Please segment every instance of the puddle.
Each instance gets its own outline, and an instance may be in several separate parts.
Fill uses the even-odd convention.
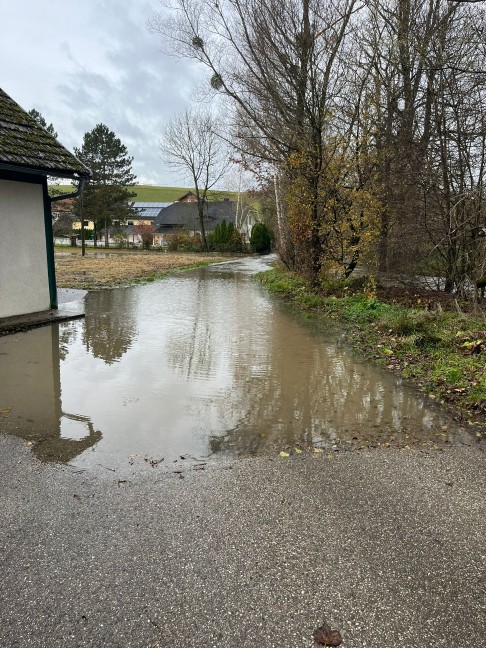
[[[339,450],[362,445],[435,445],[470,438],[427,399],[404,385],[398,378],[362,362],[339,345],[333,330],[316,330],[310,322],[283,303],[271,298],[251,275],[264,268],[264,260],[251,258],[192,271],[143,286],[88,294],[86,301],[86,319],[53,325],[0,339],[0,430],[25,439],[39,458],[81,465],[164,458],[165,464],[186,455],[193,457],[261,455],[278,452],[286,447],[333,446]]]

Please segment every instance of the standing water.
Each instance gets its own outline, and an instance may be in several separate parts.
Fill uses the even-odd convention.
[[[38,458],[82,465],[110,461],[117,463],[139,457],[172,460],[181,456],[243,456],[273,453],[289,447],[331,446],[340,449],[365,445],[426,443],[431,445],[454,439],[461,432],[435,406],[393,376],[360,360],[340,346],[336,332],[319,329],[285,304],[270,297],[252,275],[266,267],[263,259],[249,258],[188,272],[147,285],[89,294],[86,301],[86,318],[0,338],[0,431],[17,435],[29,442]]]

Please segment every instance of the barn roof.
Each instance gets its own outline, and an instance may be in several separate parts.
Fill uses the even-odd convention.
[[[89,177],[90,172],[81,162],[41,126],[0,88],[0,169],[70,178]]]

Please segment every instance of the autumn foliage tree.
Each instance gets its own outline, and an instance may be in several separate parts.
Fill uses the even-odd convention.
[[[364,259],[383,272],[395,272],[415,278],[421,274],[438,276],[440,288],[465,294],[486,269],[486,209],[485,180],[486,160],[486,3],[437,0],[328,0],[220,0],[162,0],[167,11],[154,16],[151,28],[163,36],[167,53],[196,60],[207,70],[207,89],[221,98],[233,120],[232,142],[246,169],[254,169],[264,184],[274,184],[277,248],[284,262],[316,283],[328,272],[348,277]]]

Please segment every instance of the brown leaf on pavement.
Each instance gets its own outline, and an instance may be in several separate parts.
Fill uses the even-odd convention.
[[[335,647],[340,646],[342,642],[342,638],[340,632],[337,630],[332,630],[330,626],[326,623],[323,623],[322,625],[314,630],[313,635],[315,642],[321,645],[331,647]]]

